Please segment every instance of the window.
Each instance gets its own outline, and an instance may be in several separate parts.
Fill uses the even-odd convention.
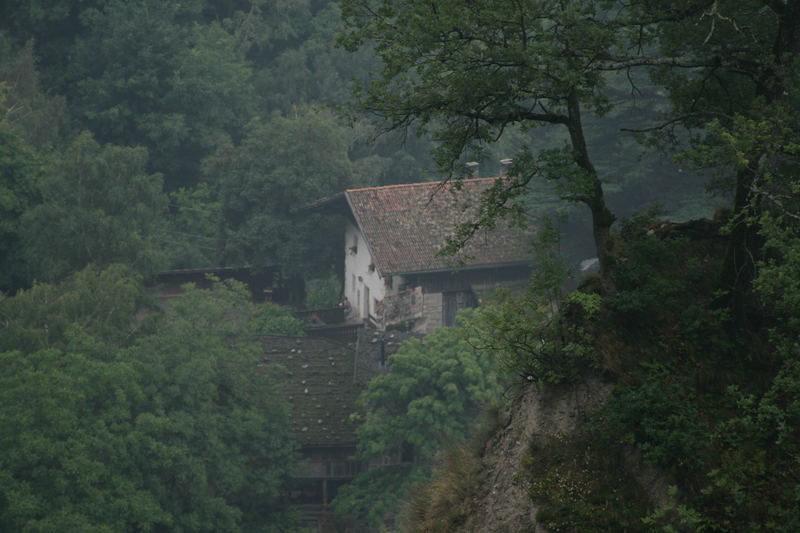
[[[349,248],[349,251],[352,255],[356,255],[358,251],[358,235],[357,233],[352,236],[352,240],[351,245]]]

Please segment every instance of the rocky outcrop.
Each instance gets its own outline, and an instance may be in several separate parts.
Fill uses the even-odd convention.
[[[581,384],[561,387],[532,385],[523,388],[504,415],[505,423],[487,442],[481,463],[476,492],[473,498],[474,507],[461,531],[479,533],[503,533],[542,532],[547,531],[536,523],[537,508],[529,496],[528,483],[522,469],[532,439],[539,437],[550,438],[568,437],[578,431],[591,412],[607,400],[612,390],[612,385],[596,379],[588,379]]]

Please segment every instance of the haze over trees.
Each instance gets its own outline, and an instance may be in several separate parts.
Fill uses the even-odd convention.
[[[594,372],[617,384],[614,393],[582,437],[610,456],[629,444],[676,482],[673,507],[657,509],[642,501],[596,500],[594,494],[565,494],[547,483],[553,472],[569,472],[569,458],[536,447],[543,461],[520,470],[537,488],[550,528],[601,530],[610,523],[636,530],[800,531],[800,433],[800,215],[798,165],[800,6],[787,0],[523,0],[518,2],[445,0],[235,0],[229,1],[5,0],[0,9],[0,529],[12,531],[267,531],[293,528],[280,488],[293,460],[286,407],[279,398],[276,369],[252,372],[259,353],[249,340],[256,333],[300,334],[303,327],[279,308],[251,309],[236,286],[187,293],[172,315],[135,316],[148,303],[140,282],[164,268],[279,265],[290,283],[310,286],[307,304],[334,301],[342,254],[340,229],[317,216],[297,213],[305,204],[346,188],[465,176],[464,162],[481,161],[481,175],[498,175],[500,158],[514,158],[508,174],[486,198],[475,222],[452,236],[451,249],[503,216],[569,215],[565,236],[539,245],[539,274],[523,294],[497,296],[467,321],[462,334],[446,329],[397,353],[389,374],[372,384],[363,397],[362,456],[371,459],[405,442],[420,460],[410,469],[369,473],[388,488],[379,498],[359,482],[341,492],[338,508],[392,522],[411,480],[428,478],[442,448],[465,437],[479,405],[497,398],[499,379],[566,386]],[[564,274],[555,261],[559,253],[573,262],[596,254],[601,272],[570,296],[561,292]],[[664,223],[710,216],[720,206],[716,219],[683,226]],[[566,447],[588,458],[583,439]]]
[[[564,381],[559,363],[571,358],[576,342],[594,351],[594,362],[578,351],[587,371],[601,369],[620,383],[591,435],[605,438],[610,451],[621,441],[638,445],[649,461],[675,475],[679,485],[673,509],[660,509],[648,517],[627,514],[635,502],[602,503],[589,494],[531,493],[551,506],[540,517],[550,528],[603,528],[608,516],[630,517],[629,528],[654,527],[719,530],[793,531],[800,523],[796,502],[798,433],[798,361],[796,324],[786,312],[796,313],[798,211],[796,86],[800,72],[800,7],[794,2],[702,0],[621,3],[610,1],[442,2],[343,0],[347,30],[342,41],[350,50],[373,45],[383,65],[359,95],[362,107],[396,130],[415,125],[430,130],[437,140],[436,161],[444,175],[458,180],[460,161],[479,158],[510,130],[555,123],[568,131],[562,147],[540,149],[533,141],[522,147],[509,174],[486,199],[476,224],[465,225],[450,245],[454,246],[508,212],[520,214],[525,205],[517,199],[529,183],[542,178],[556,183],[556,192],[565,200],[584,204],[590,212],[594,244],[600,263],[599,279],[566,301],[548,301],[545,289],[536,300],[511,302],[524,307],[547,304],[561,313],[529,314],[532,320],[498,324],[523,376],[527,367],[539,369],[532,378],[543,383]],[[586,115],[602,115],[615,107],[606,90],[616,71],[626,73],[635,94],[639,71],[670,98],[642,134],[679,155],[685,164],[713,170],[717,187],[731,196],[722,221],[691,224],[660,235],[646,215],[618,224],[606,198],[606,178],[593,162],[593,147],[584,127]],[[560,336],[545,335],[560,323]],[[533,467],[530,476],[551,475]],[[454,522],[437,525],[445,532]]]
[[[293,523],[281,489],[294,461],[294,446],[289,434],[288,408],[278,390],[276,369],[258,367],[262,349],[252,336],[258,326],[241,319],[241,312],[251,305],[244,287],[219,285],[212,291],[191,289],[173,305],[174,315],[158,313],[142,321],[135,319],[141,281],[121,264],[96,271],[86,268],[56,285],[41,284],[0,301],[4,325],[0,333],[0,362],[2,386],[0,416],[0,524],[5,531],[284,531]]]

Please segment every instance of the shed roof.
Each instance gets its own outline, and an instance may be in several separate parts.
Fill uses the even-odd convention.
[[[448,270],[458,263],[461,268],[478,268],[529,262],[529,234],[518,228],[512,228],[501,221],[493,231],[482,230],[473,237],[458,258],[437,255],[457,224],[468,221],[475,213],[483,193],[494,184],[497,178],[462,179],[460,188],[439,181],[346,190],[344,197],[369,246],[378,271],[383,275],[389,275]],[[342,202],[342,196],[330,198],[329,204]]]

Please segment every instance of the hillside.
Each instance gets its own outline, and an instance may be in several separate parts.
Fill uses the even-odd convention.
[[[449,531],[794,531],[800,522],[797,504],[800,397],[796,342],[781,335],[783,294],[751,302],[760,309],[733,337],[726,328],[727,311],[720,308],[713,281],[724,251],[719,222],[697,221],[686,224],[631,225],[620,244],[615,295],[586,299],[597,285],[588,279],[561,312],[563,336],[561,369],[576,349],[564,350],[572,339],[589,351],[580,362],[582,372],[554,379],[526,379],[526,368],[518,368],[521,378],[513,403],[500,416],[488,439],[463,449],[457,461],[446,460],[431,484],[410,508],[408,531],[444,532]],[[521,347],[531,361],[542,352],[535,346]],[[776,274],[765,271],[768,280]]]

